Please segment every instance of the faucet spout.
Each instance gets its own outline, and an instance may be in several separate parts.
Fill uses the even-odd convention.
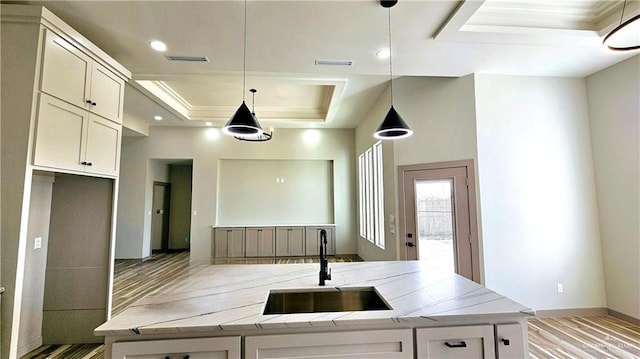
[[[328,266],[328,262],[326,257],[327,235],[326,230],[322,229],[320,232],[320,247],[319,251],[320,261],[319,284],[321,286],[325,286],[325,280],[331,280],[331,270]]]

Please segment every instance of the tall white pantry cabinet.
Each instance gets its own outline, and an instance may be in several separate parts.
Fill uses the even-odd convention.
[[[44,321],[51,320],[50,328],[56,321],[64,321],[64,327],[56,328],[53,340],[85,340],[92,335],[92,326],[100,324],[110,316],[119,167],[123,114],[124,88],[131,75],[128,70],[59,18],[41,6],[1,4],[1,98],[1,201],[1,281],[6,290],[2,298],[1,347],[0,358],[18,357],[25,349],[19,338],[20,326],[33,308],[22,306],[22,299],[32,285],[25,277],[25,261],[33,247],[32,239],[27,236],[33,174],[52,178],[54,191],[51,200],[51,243],[55,243],[56,255],[70,253],[62,268],[47,265],[44,300]],[[98,294],[92,302],[71,296],[79,286]],[[97,206],[103,215],[91,217],[84,208],[84,203],[102,201]],[[102,263],[88,264],[79,254],[84,252],[94,255],[95,251],[105,251],[94,256]],[[105,228],[104,232],[93,235],[91,229]],[[67,292],[68,301],[60,296]]]

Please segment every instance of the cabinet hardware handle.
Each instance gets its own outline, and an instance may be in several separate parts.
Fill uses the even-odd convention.
[[[83,165],[86,165],[87,163],[88,162],[84,161],[79,164]]]
[[[508,339],[503,338],[502,340],[501,338],[501,340],[505,346],[509,346],[510,344],[510,340]]]
[[[445,341],[445,345],[450,348],[463,348],[467,347],[467,345],[465,341],[461,341],[457,343],[454,343],[452,344],[447,341],[446,343]]]
[[[85,165],[90,166],[92,166],[92,163],[90,162],[86,162]]]
[[[85,102],[85,103],[90,104],[92,104],[92,101],[89,99],[88,98]]]

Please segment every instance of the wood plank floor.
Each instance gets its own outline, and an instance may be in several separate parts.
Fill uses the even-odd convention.
[[[640,358],[640,327],[609,316],[588,317],[537,318],[529,320],[528,325],[530,355],[531,359],[619,358],[623,359]],[[166,287],[171,279],[180,278],[189,272],[189,252],[178,252],[170,254],[163,253],[155,254],[149,260],[142,262],[138,260],[117,260],[115,266],[113,303],[112,314],[116,315],[138,299],[156,290]],[[51,345],[41,347],[21,358],[54,359],[104,359],[104,345],[92,344],[81,345]],[[257,264],[318,263],[317,258],[268,258],[250,259],[216,259],[210,264]],[[357,256],[329,257],[329,262],[342,262],[361,261]]]

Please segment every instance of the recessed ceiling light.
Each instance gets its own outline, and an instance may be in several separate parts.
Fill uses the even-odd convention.
[[[389,58],[390,54],[390,50],[388,48],[385,48],[381,49],[376,52],[376,55],[378,58],[385,59]]]
[[[152,40],[154,41],[150,41],[150,46],[155,50],[161,52],[163,52],[167,50],[167,48],[166,44],[162,42],[157,40]]]
[[[208,126],[212,126],[212,122],[207,121],[206,123],[205,121],[205,125]]]
[[[159,121],[161,121],[163,118],[161,116],[157,115],[155,117],[154,115],[154,120]]]

